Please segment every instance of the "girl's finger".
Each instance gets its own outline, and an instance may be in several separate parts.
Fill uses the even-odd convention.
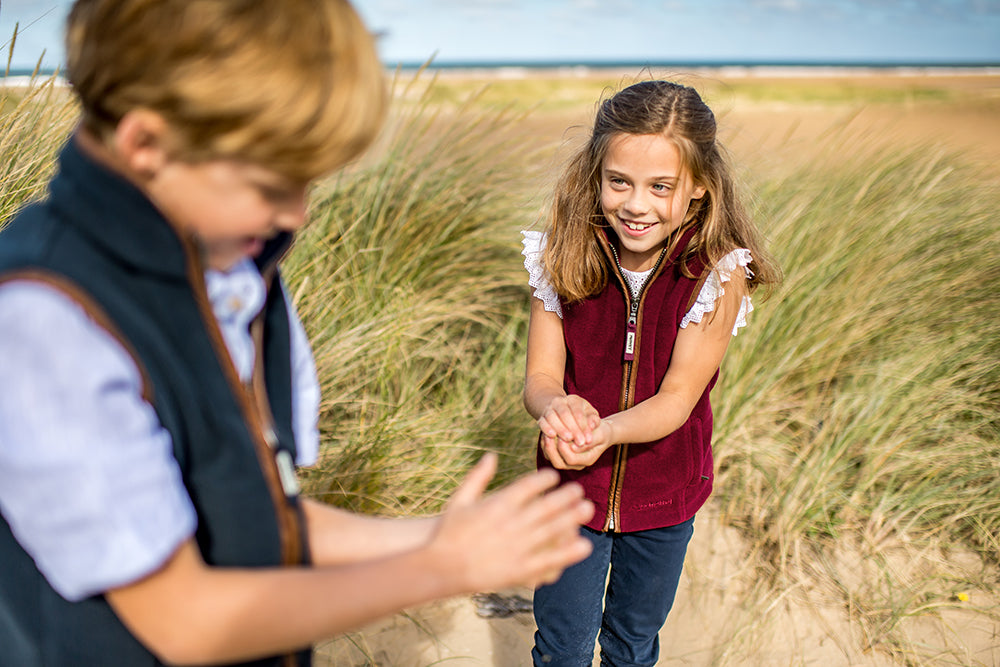
[[[560,450],[560,444],[562,440],[557,438],[543,440],[543,452],[551,464],[557,469],[566,469],[567,465]]]

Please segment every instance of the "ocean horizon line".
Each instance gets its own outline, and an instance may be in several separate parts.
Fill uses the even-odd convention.
[[[902,69],[965,69],[976,70],[1000,68],[1000,60],[991,61],[969,60],[921,60],[893,59],[872,60],[856,59],[715,59],[622,59],[618,60],[602,59],[591,60],[581,59],[459,59],[441,60],[430,58],[424,61],[411,60],[393,61],[383,58],[383,65],[388,69],[414,70],[423,68],[451,70],[464,69],[500,69],[509,68],[542,69],[584,68],[593,69],[680,68],[723,68],[734,67],[757,68],[812,68],[877,69],[881,70]],[[62,71],[63,67],[11,67],[4,76],[50,76]]]
[[[422,62],[415,61],[383,62],[387,67],[407,69],[495,69],[515,67],[530,69],[545,69],[582,67],[594,69],[650,68],[667,68],[780,67],[813,68],[851,68],[896,69],[902,68],[987,69],[1000,67],[1000,61],[940,60],[873,60],[851,59],[828,60],[772,59],[690,59],[656,60],[648,59],[594,60],[560,59],[534,60],[504,59],[488,59],[444,60],[429,59]]]

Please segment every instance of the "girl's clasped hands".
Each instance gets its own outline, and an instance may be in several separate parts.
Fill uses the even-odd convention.
[[[610,420],[601,418],[597,411],[586,399],[574,394],[554,398],[538,420],[538,424],[541,431],[541,448],[544,455],[554,468],[566,470],[579,470],[594,464],[608,447],[614,444],[612,437],[613,428]]]

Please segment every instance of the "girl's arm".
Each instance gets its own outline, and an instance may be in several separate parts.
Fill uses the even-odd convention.
[[[554,489],[558,475],[546,470],[524,477],[492,495],[482,495],[495,470],[496,458],[488,455],[470,473],[439,520],[421,524],[431,528],[421,544],[422,528],[399,539],[390,537],[395,555],[378,556],[377,540],[392,534],[382,522],[362,520],[339,512],[317,514],[315,506],[307,510],[311,527],[328,531],[346,530],[345,535],[323,534],[313,541],[327,560],[329,546],[340,537],[344,547],[334,550],[341,565],[294,568],[239,569],[210,567],[204,563],[194,541],[185,542],[160,570],[137,582],[106,592],[107,599],[127,627],[162,660],[180,665],[240,661],[294,650],[402,609],[441,597],[520,584],[531,585],[556,580],[563,568],[585,557],[591,547],[578,533],[579,524],[588,521],[593,510],[576,484]],[[359,552],[349,557],[358,539]]]
[[[579,469],[593,464],[606,449],[614,444],[650,442],[665,437],[683,425],[720,365],[732,335],[733,328],[741,307],[743,297],[747,292],[746,278],[742,271],[733,271],[724,293],[717,302],[715,311],[697,323],[692,323],[678,332],[669,367],[658,391],[655,395],[625,411],[607,416],[594,430],[589,444],[559,443],[559,456],[569,469]]]
[[[590,444],[591,432],[600,422],[599,414],[585,399],[575,395],[567,396],[563,386],[566,356],[561,317],[544,309],[543,301],[532,297],[531,304],[527,351],[526,375],[523,399],[526,410],[538,421],[542,436],[542,452],[556,468],[567,468],[562,459],[558,443],[573,443]]]

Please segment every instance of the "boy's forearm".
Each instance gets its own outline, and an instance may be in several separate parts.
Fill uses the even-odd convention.
[[[206,566],[194,541],[190,539],[156,572],[139,581],[107,592],[105,596],[122,621],[147,647],[167,662],[185,664],[227,662],[288,652],[361,625],[404,608],[461,593],[554,581],[565,567],[586,557],[591,545],[578,534],[579,525],[589,520],[594,510],[577,485],[558,485],[558,476],[547,470],[524,476],[488,496],[482,496],[496,469],[496,456],[488,455],[475,465],[450,500],[445,513],[433,524],[431,539],[417,548],[350,564],[292,568],[229,569]],[[355,530],[359,527],[336,514],[319,518]],[[423,528],[410,534],[414,540]]]
[[[354,629],[401,609],[462,592],[458,579],[448,572],[446,563],[434,563],[430,550],[416,550],[358,564],[311,568],[281,568],[258,570],[208,568],[201,560],[193,543],[185,544],[161,572],[130,586],[106,594],[117,614],[147,647],[167,662],[178,664],[200,664],[237,661],[294,651],[324,638]]]
[[[302,499],[306,521],[312,562],[317,565],[347,564],[396,554],[414,549],[428,543],[440,517],[410,518],[386,518],[354,514],[311,499]]]

